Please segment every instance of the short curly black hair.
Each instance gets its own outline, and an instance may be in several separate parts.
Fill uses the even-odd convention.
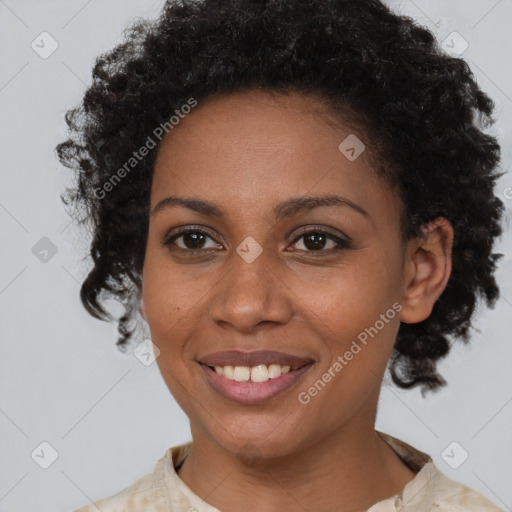
[[[105,186],[151,135],[192,98],[199,103],[216,95],[256,89],[276,93],[300,92],[322,98],[343,123],[359,127],[373,141],[370,150],[380,164],[375,170],[386,175],[399,189],[403,204],[401,231],[404,241],[421,233],[421,226],[439,216],[448,219],[455,232],[450,280],[428,319],[416,324],[401,324],[389,364],[393,383],[405,389],[420,385],[423,394],[447,383],[436,371],[437,361],[449,353],[452,337],[467,342],[471,319],[479,297],[492,307],[500,294],[494,277],[498,255],[491,253],[494,241],[501,233],[502,201],[493,195],[501,149],[496,139],[482,130],[493,123],[494,102],[479,87],[466,61],[444,54],[432,33],[409,18],[395,13],[378,0],[179,0],[165,3],[157,20],[136,19],[124,33],[123,43],[98,57],[92,72],[93,81],[79,106],[66,112],[69,137],[55,148],[61,163],[76,171],[76,183],[61,196],[75,218],[92,228],[91,254],[93,266],[81,287],[81,299],[89,314],[104,320],[115,318],[103,306],[106,298],[114,298],[122,304],[125,312],[117,318],[120,337],[116,343],[122,351],[132,335],[142,284],[142,270],[148,228],[150,189],[157,150],[151,152],[105,192]]]

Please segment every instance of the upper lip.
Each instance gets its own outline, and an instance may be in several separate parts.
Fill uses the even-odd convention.
[[[199,362],[208,366],[240,366],[253,367],[262,364],[268,365],[271,364],[289,365],[293,370],[315,361],[311,358],[294,355],[272,350],[247,351],[233,350],[227,350],[209,354],[198,359]]]

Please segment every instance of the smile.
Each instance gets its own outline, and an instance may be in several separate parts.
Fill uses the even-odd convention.
[[[222,375],[213,368],[204,364],[200,364],[209,386],[223,397],[233,402],[243,405],[251,405],[262,404],[283,393],[295,387],[304,374],[310,370],[314,363],[313,362],[305,364],[295,370],[287,370],[279,365],[271,365],[264,369],[260,368],[267,365],[261,365],[251,368],[238,366],[234,367],[229,366],[225,367],[221,367],[223,371],[228,367],[227,374],[245,380],[236,380],[225,375]],[[280,372],[279,376],[271,377],[267,375],[266,379],[258,382],[248,378],[249,372],[250,370],[251,378],[254,370],[256,378],[263,378],[266,370],[269,374]]]
[[[224,351],[204,357],[199,362],[209,385],[226,399],[245,405],[264,403],[294,387],[301,378],[314,364],[313,360],[272,351],[245,352],[235,351]]]
[[[216,366],[213,368],[217,374],[222,375],[227,379],[242,382],[246,381],[259,382],[264,382],[270,379],[279,377],[283,374],[290,372],[290,365],[285,365],[273,364],[267,365],[261,364],[251,368],[246,366]]]

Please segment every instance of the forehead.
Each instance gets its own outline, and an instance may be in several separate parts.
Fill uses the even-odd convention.
[[[333,116],[325,104],[317,98],[302,95],[297,93],[281,94],[258,91],[250,91],[223,95],[211,98],[200,104],[189,114],[163,139],[159,152],[163,157],[172,152],[175,159],[185,155],[188,159],[218,152],[217,159],[224,157],[228,159],[235,155],[239,158],[245,155],[249,158],[254,155],[261,157],[277,153],[293,154],[299,157],[309,154],[316,154],[321,147],[337,146],[336,142],[351,132],[341,124],[333,122]],[[195,153],[186,155],[179,148],[184,145],[188,148],[195,146]]]
[[[369,157],[371,143],[362,132],[355,133],[340,122],[334,122],[334,116],[323,102],[316,98],[298,94],[269,94],[258,90],[215,97],[199,104],[165,137],[160,145],[153,178],[152,205],[166,195],[179,194],[209,198],[220,204],[229,197],[231,204],[248,205],[276,202],[290,196],[337,193],[348,196],[356,203],[387,202],[391,201],[390,188],[373,170]]]

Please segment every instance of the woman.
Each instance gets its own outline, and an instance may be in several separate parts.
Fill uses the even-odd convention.
[[[102,302],[112,296],[123,304],[126,312],[119,320],[119,347],[140,343],[136,328],[141,314],[148,323],[157,363],[168,388],[191,421],[192,443],[170,448],[151,473],[117,494],[79,509],[169,511],[296,511],[501,510],[481,495],[441,474],[427,454],[374,429],[378,398],[387,367],[396,386],[433,391],[446,384],[435,365],[450,351],[449,336],[465,340],[479,296],[492,305],[497,297],[493,243],[501,231],[502,203],[493,194],[500,154],[498,142],[480,129],[492,121],[493,102],[476,85],[466,62],[443,54],[429,31],[392,12],[379,1],[187,0],[166,3],[159,20],[135,23],[124,43],[98,59],[82,105],[66,115],[71,137],[57,147],[61,162],[77,171],[77,183],[65,198],[95,230],[90,254],[95,264],[81,288],[82,303],[95,318],[111,319]]]

